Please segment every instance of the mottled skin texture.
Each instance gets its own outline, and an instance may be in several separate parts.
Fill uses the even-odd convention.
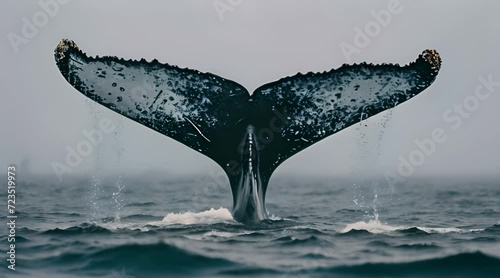
[[[265,207],[265,194],[271,174],[285,160],[311,145],[362,120],[394,107],[415,96],[432,84],[441,66],[440,55],[434,50],[425,50],[416,61],[404,66],[388,64],[378,65],[366,64],[348,65],[323,73],[298,74],[261,86],[251,96],[245,88],[234,82],[215,75],[160,63],[155,60],[150,62],[125,60],[114,57],[88,57],[71,41],[62,39],[55,51],[56,62],[65,79],[81,93],[106,107],[158,132],[176,140],[216,161],[228,175],[233,194],[233,215],[236,220],[244,222],[261,220],[267,218]]]

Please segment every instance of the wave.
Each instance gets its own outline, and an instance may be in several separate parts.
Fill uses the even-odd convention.
[[[226,208],[222,207],[218,209],[212,208],[208,210],[200,212],[192,212],[168,213],[163,219],[156,216],[144,214],[136,214],[124,216],[119,219],[112,217],[103,218],[90,223],[85,223],[75,226],[61,228],[57,227],[49,230],[43,231],[42,234],[58,234],[67,235],[87,233],[110,233],[117,230],[124,230],[146,232],[154,232],[160,229],[166,229],[171,230],[188,228],[183,226],[202,225],[213,225],[214,229],[220,223],[220,228],[227,228],[231,229],[235,227],[244,228],[251,232],[241,232],[236,235],[244,235],[259,230],[282,228],[286,228],[296,226],[296,222],[282,218],[275,217],[256,223],[244,225],[234,220],[230,211]],[[207,239],[211,235],[206,235],[202,237]]]
[[[280,245],[285,246],[289,246],[298,245],[302,246],[305,244],[311,244],[318,245],[326,243],[330,243],[326,241],[315,236],[310,236],[303,238],[299,238],[292,236],[283,236],[272,241],[277,242],[279,242]]]
[[[94,273],[96,276],[104,274],[109,274],[109,270],[113,269],[118,272],[123,272],[134,277],[164,277],[169,275],[191,274],[213,272],[212,274],[216,274],[219,272],[229,272],[246,267],[238,263],[224,259],[193,253],[170,244],[160,242],[153,244],[124,244],[124,245],[101,248],[92,252],[66,252],[58,256],[46,258],[33,263],[41,263],[49,265],[57,265],[62,268],[71,268],[72,273]],[[257,268],[253,271],[258,271],[261,269]]]
[[[492,226],[485,229],[485,231],[493,233],[499,233],[500,235],[500,222]]]
[[[352,229],[350,230],[345,232],[341,232],[340,231],[339,236],[357,236],[368,235],[372,235],[372,233],[366,230],[360,229]]]
[[[418,227],[412,227],[404,229],[397,231],[402,234],[415,236],[424,235],[428,235],[428,233],[422,230],[417,228]]]
[[[95,223],[84,223],[78,226],[74,226],[67,228],[58,228],[52,229],[42,232],[42,234],[47,235],[64,235],[68,236],[72,235],[85,234],[89,233],[96,234],[104,234],[111,233],[111,231],[106,228],[99,225]]]
[[[131,215],[120,217],[120,220],[123,221],[157,221],[162,218],[161,217],[145,214],[135,214]],[[117,221],[112,221],[115,222]]]
[[[403,244],[395,246],[395,247],[399,249],[412,250],[420,250],[437,249],[441,249],[441,247],[434,243],[415,243],[413,244]]]
[[[126,205],[128,206],[126,207],[147,207],[156,205],[156,203],[154,202],[134,202]]]
[[[200,212],[169,213],[160,221],[158,216],[137,214],[124,217],[119,220],[109,220],[82,224],[65,228],[59,227],[44,231],[36,231],[23,228],[23,232],[27,234],[61,235],[96,234],[107,234],[117,230],[125,230],[139,232],[159,232],[164,229],[172,230],[183,229],[193,225],[212,225],[213,229],[222,230],[217,232],[213,231],[199,236],[191,236],[192,239],[204,239],[221,237],[247,236],[252,237],[265,235],[264,230],[287,229],[298,231],[312,235],[323,235],[326,234],[308,225],[303,225],[297,222],[285,219],[275,220],[268,220],[248,225],[243,225],[233,220],[232,216],[228,209],[221,207]],[[483,236],[476,241],[495,241],[494,237],[488,234],[498,234],[500,230],[500,225],[496,224],[484,229],[470,229],[451,227],[434,227],[402,226],[385,224],[375,219],[366,222],[362,221],[348,224],[342,229],[338,231],[338,235],[359,236],[373,234],[388,234],[394,232],[417,236],[424,236],[430,234],[461,233],[477,233]],[[261,234],[256,233],[259,230]]]
[[[495,237],[477,237],[467,240],[470,242],[480,242],[484,243],[488,242],[492,243],[493,242],[497,242],[499,239]]]
[[[154,228],[159,228],[176,227],[173,225],[209,225],[222,223],[227,224],[237,224],[228,209],[222,207],[218,209],[211,208],[210,210],[199,212],[169,213],[160,221],[156,216],[146,215],[132,215],[121,218],[120,221],[102,221],[95,224],[108,230],[117,230],[122,229],[135,230],[139,230],[143,232],[150,232]]]
[[[184,235],[185,239],[186,238],[197,240],[214,239],[219,239],[219,238],[223,239],[230,238],[247,234],[249,234],[252,232],[229,232],[217,231],[213,230],[200,235]]]
[[[181,224],[187,225],[200,224],[209,224],[222,223],[227,222],[236,223],[233,218],[229,210],[221,207],[222,208],[216,209],[212,208],[209,210],[197,213],[192,212],[178,213],[168,213],[160,223],[166,225]]]
[[[463,253],[439,258],[435,258],[412,262],[392,263],[368,263],[359,265],[345,266],[341,266],[326,268],[320,268],[313,270],[316,273],[321,273],[338,274],[343,276],[348,275],[391,276],[416,277],[428,276],[437,277],[500,277],[500,258],[490,256],[480,252],[473,253]]]
[[[390,232],[403,229],[405,228],[402,226],[392,226],[381,223],[379,220],[369,220],[368,222],[362,221],[346,225],[346,227],[339,232],[342,233],[347,233],[353,230],[363,230],[372,233],[381,233]]]
[[[373,234],[385,233],[398,231],[399,232],[410,234],[432,234],[437,233],[441,234],[446,233],[461,233],[482,232],[488,229],[462,229],[454,227],[441,228],[433,227],[404,226],[393,226],[386,224],[384,224],[378,220],[369,220],[368,222],[362,221],[346,225],[346,227],[339,231],[341,234],[352,233],[352,231],[366,231]]]

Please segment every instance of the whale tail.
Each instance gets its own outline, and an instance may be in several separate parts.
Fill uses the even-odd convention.
[[[337,69],[321,73],[296,74],[262,86],[251,95],[242,85],[212,74],[160,63],[156,60],[149,62],[143,59],[139,61],[125,60],[114,57],[88,57],[71,40],[61,40],[55,51],[56,63],[64,78],[76,89],[89,98],[118,113],[171,138],[211,158],[221,166],[229,177],[233,194],[234,207],[240,208],[233,212],[240,219],[256,218],[261,219],[266,217],[264,202],[266,189],[270,176],[279,165],[294,154],[323,139],[367,118],[394,107],[417,95],[431,85],[435,79],[441,66],[440,54],[433,50],[426,50],[413,62],[405,66],[389,64],[378,65],[368,64],[344,65]]]

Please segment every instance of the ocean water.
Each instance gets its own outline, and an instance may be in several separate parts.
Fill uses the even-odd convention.
[[[272,216],[270,220],[251,225],[244,225],[233,221],[230,212],[232,198],[228,186],[207,186],[206,178],[200,177],[101,177],[67,178],[61,184],[53,177],[42,177],[20,180],[17,187],[17,252],[16,272],[8,271],[4,258],[0,277],[271,277],[500,277],[500,186],[499,182],[456,181],[441,179],[418,179],[390,188],[379,182],[328,178],[296,178],[281,176],[272,179],[267,193],[267,209]],[[0,237],[0,246],[5,258],[7,239],[5,227]],[[2,192],[0,198],[6,201],[6,194]]]

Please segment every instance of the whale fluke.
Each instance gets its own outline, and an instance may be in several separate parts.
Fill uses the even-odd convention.
[[[366,64],[344,65],[337,69],[322,73],[297,74],[259,87],[252,95],[241,85],[216,75],[161,63],[156,60],[150,62],[119,59],[115,57],[89,57],[79,49],[73,41],[62,39],[55,51],[56,63],[64,78],[76,89],[86,96],[106,107],[145,126],[169,137],[211,158],[221,166],[228,175],[233,194],[233,215],[237,221],[257,221],[267,218],[265,207],[265,194],[269,180],[273,172],[281,163],[301,150],[360,121],[403,103],[426,89],[435,79],[441,66],[440,55],[434,50],[426,50],[413,62],[405,66],[389,64],[378,65]]]

